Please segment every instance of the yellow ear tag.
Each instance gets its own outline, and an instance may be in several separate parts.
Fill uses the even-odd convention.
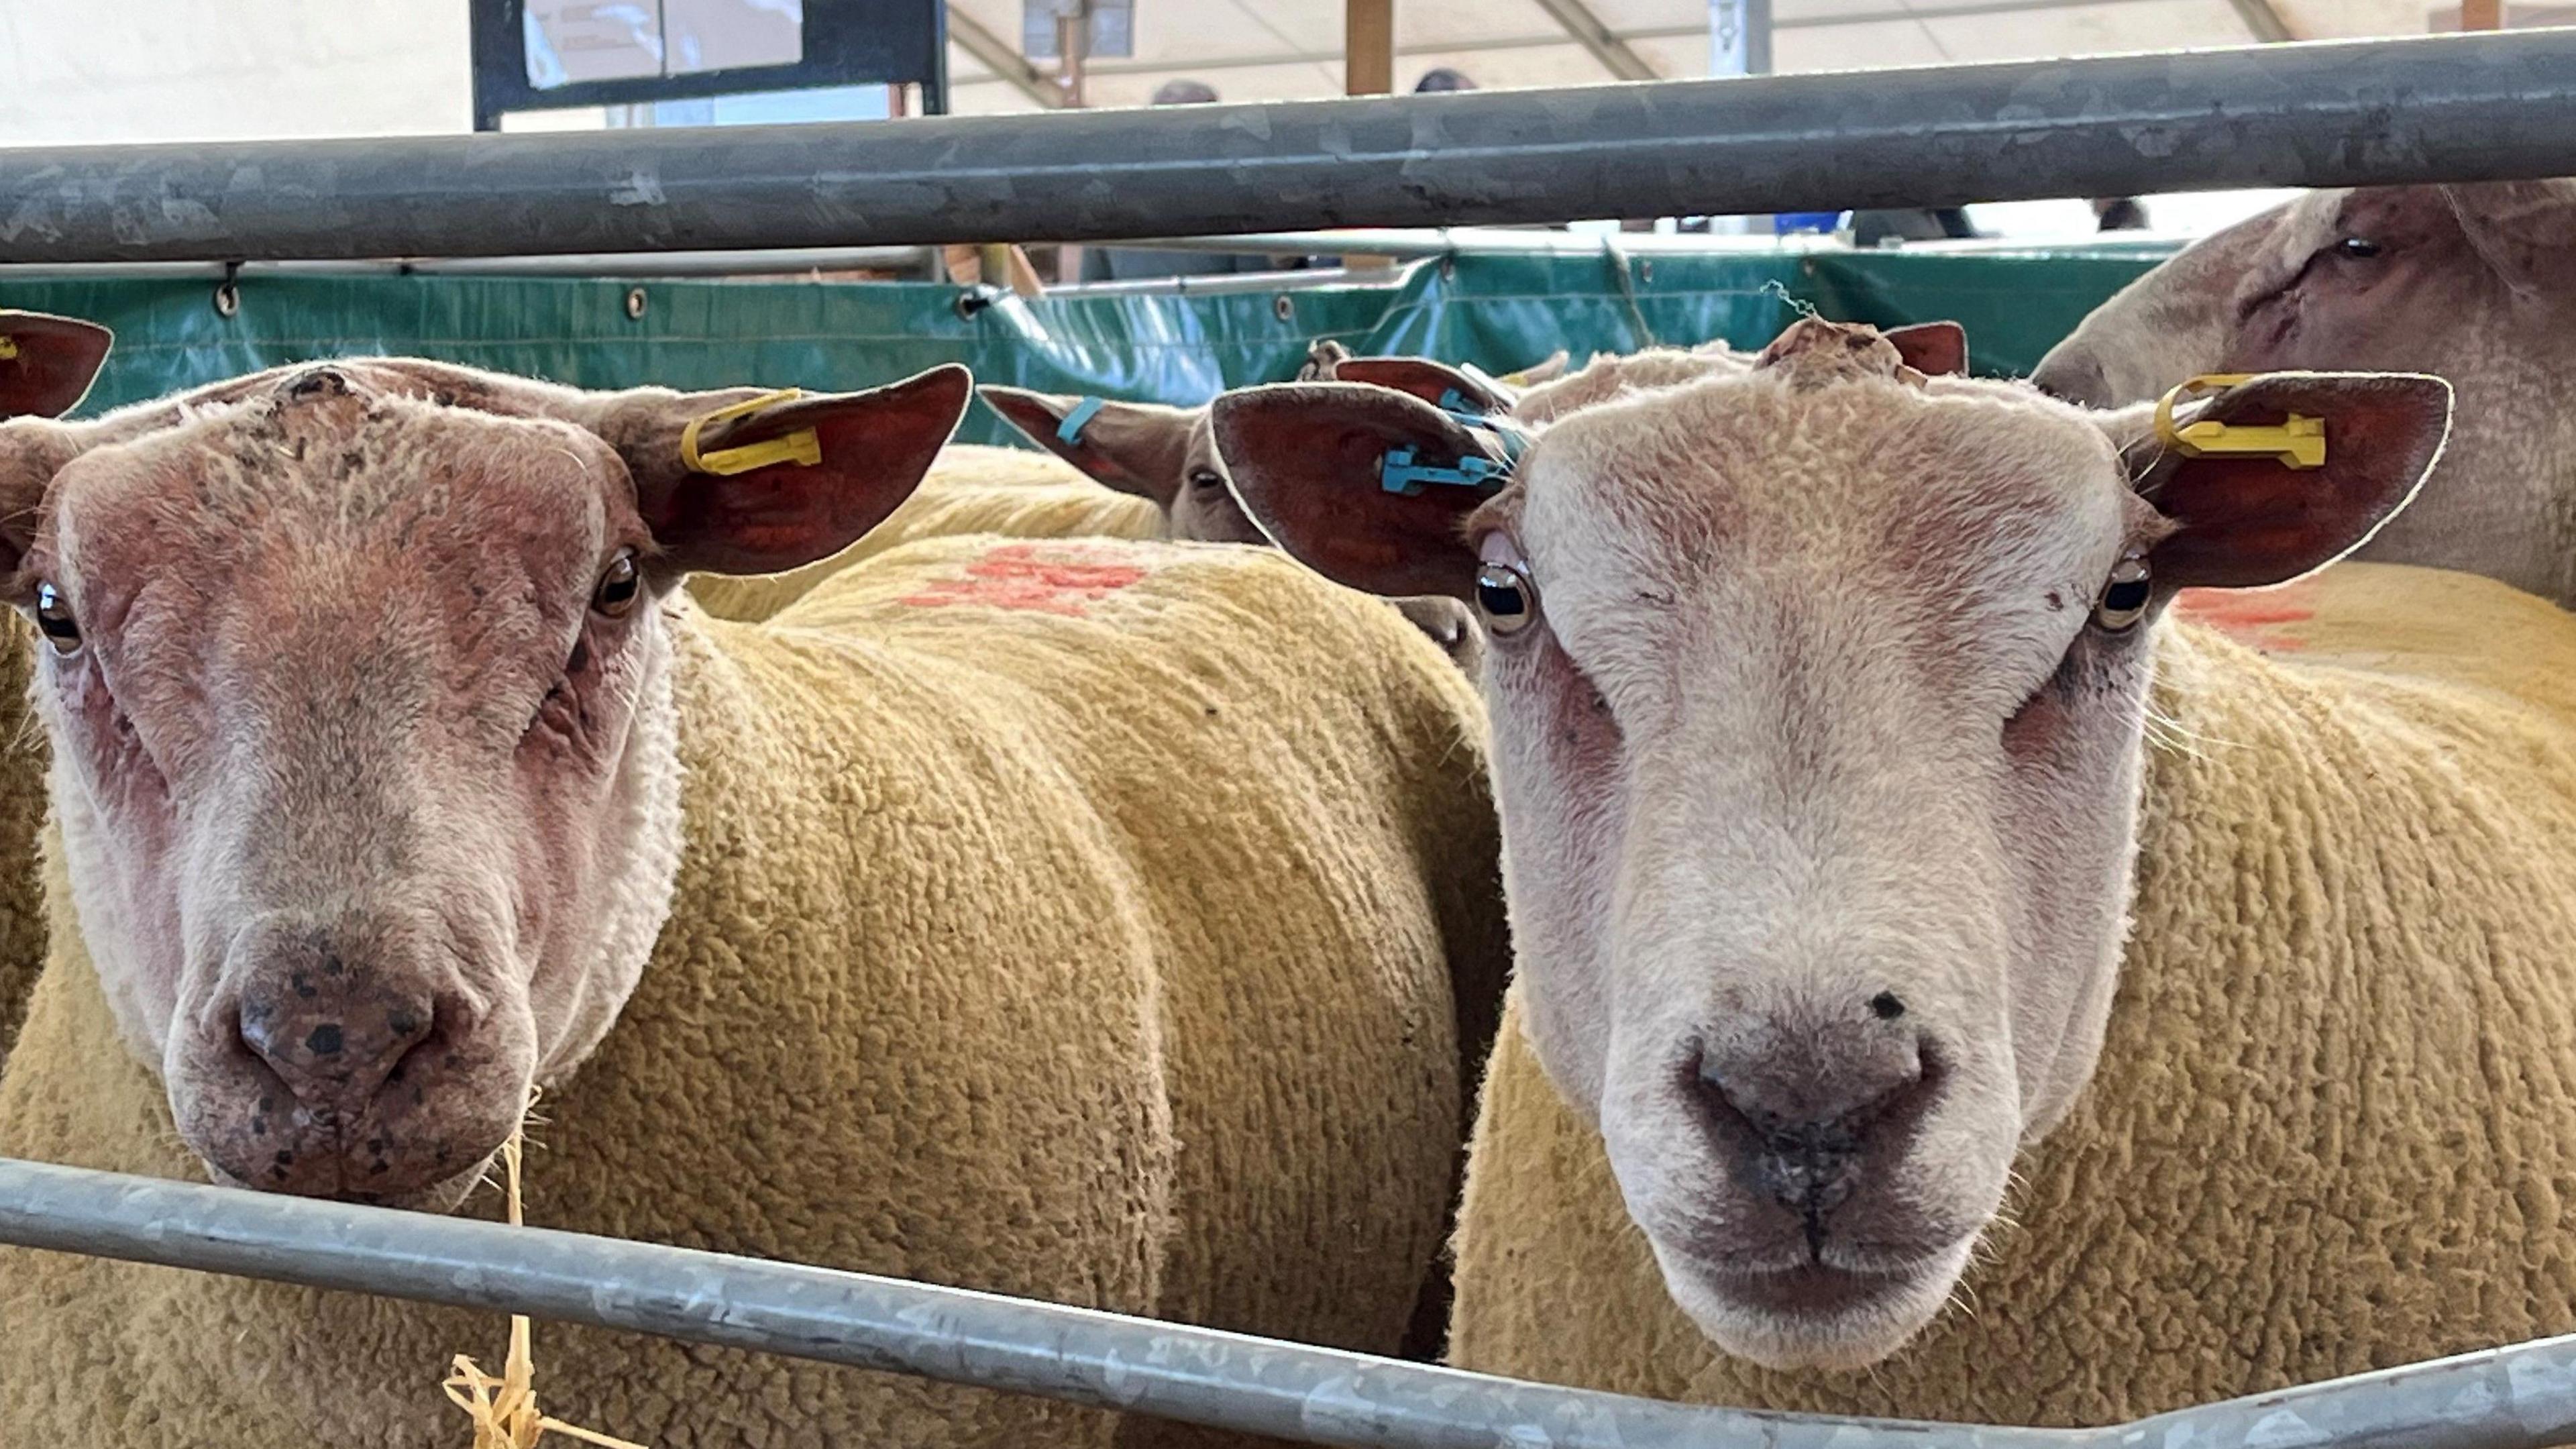
[[[10,335],[0,334],[0,361],[12,360],[19,356],[19,349],[15,341]]]
[[[2188,458],[2216,455],[2269,456],[2288,469],[2308,469],[2322,466],[2327,457],[2324,420],[2292,413],[2280,425],[2232,425],[2215,420],[2201,420],[2177,428],[2172,415],[2178,399],[2251,381],[2255,374],[2209,374],[2192,377],[2164,393],[2157,406],[2154,420],[2157,437],[2170,449]]]
[[[680,443],[681,462],[689,471],[720,476],[731,476],[782,463],[813,466],[822,461],[819,437],[813,428],[801,429],[773,439],[702,454],[698,445],[701,432],[708,425],[740,417],[780,403],[796,401],[804,396],[800,389],[789,388],[769,393],[711,411],[690,421],[683,430]]]

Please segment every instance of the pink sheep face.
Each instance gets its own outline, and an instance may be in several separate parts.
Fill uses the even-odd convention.
[[[124,1035],[163,1076],[178,1133],[218,1180],[256,1188],[443,1209],[459,1201],[524,1112],[531,1087],[571,1073],[616,1021],[667,914],[681,840],[672,656],[683,609],[663,601],[685,567],[785,568],[842,547],[902,500],[954,423],[968,385],[960,369],[874,393],[792,404],[820,432],[823,461],[716,477],[687,474],[669,456],[680,425],[712,404],[664,392],[598,395],[404,364],[353,364],[293,373],[106,446],[72,447],[22,539],[13,589],[44,635],[35,699],[54,746],[53,790],[80,929]]]
[[[651,547],[615,453],[577,429],[365,399],[318,384],[74,461],[57,477],[55,516],[24,562],[50,646],[37,701],[59,749],[56,792],[81,922],[125,1032],[164,1072],[180,1134],[225,1180],[300,1193],[441,1204],[458,1198],[522,1114],[531,1082],[580,1059],[614,1019],[669,898],[677,801],[668,735],[668,640],[642,596]]]
[[[2014,1155],[2062,1119],[2094,1070],[2115,985],[2135,842],[2140,752],[2156,614],[2176,588],[2278,583],[2336,557],[2401,507],[2440,446],[2449,390],[2434,378],[2289,376],[2231,389],[2199,416],[2231,424],[2322,416],[2338,450],[2331,466],[2296,475],[2265,458],[2182,458],[2141,442],[2144,414],[2092,414],[2009,384],[1925,376],[1875,331],[1807,320],[1747,365],[1568,413],[1536,436],[1498,497],[1465,486],[1389,492],[1382,463],[1392,448],[1437,467],[1485,446],[1455,419],[1410,398],[1341,383],[1260,389],[1219,400],[1214,423],[1249,509],[1290,551],[1347,584],[1407,593],[1440,585],[1477,603],[1494,638],[1484,665],[1520,993],[1531,1044],[1566,1102],[1597,1128],[1630,1215],[1653,1248],[1669,1293],[1722,1351],[1778,1367],[1854,1367],[1888,1356],[1940,1311],[2005,1198]]]

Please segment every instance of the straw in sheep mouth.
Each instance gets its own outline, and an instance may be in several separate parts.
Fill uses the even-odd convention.
[[[448,1399],[471,1417],[474,1435],[471,1449],[531,1449],[549,1432],[606,1449],[646,1449],[643,1445],[547,1417],[540,1412],[533,1388],[532,1323],[526,1315],[513,1315],[503,1374],[497,1378],[483,1372],[470,1355],[459,1353],[452,1361],[452,1372],[441,1386]],[[525,1121],[510,1134],[501,1151],[507,1219],[511,1226],[524,1226],[521,1181]],[[533,1110],[537,1095],[532,1088],[529,1106]]]

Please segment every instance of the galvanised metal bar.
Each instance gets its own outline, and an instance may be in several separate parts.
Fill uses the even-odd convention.
[[[1321,1444],[1460,1449],[1992,1449],[2245,1449],[2335,1445],[2379,1449],[2535,1449],[2576,1436],[2576,1335],[2212,1405],[2103,1429],[2047,1430],[1829,1418],[1694,1407],[1553,1387],[926,1284],[553,1231],[323,1202],[0,1159],[0,1242],[575,1322],[1028,1393]]]
[[[762,127],[0,150],[0,262],[468,256],[1108,239],[1363,225],[1436,225],[1821,210],[2267,185],[2305,186],[2521,178],[2576,173],[2576,30],[2519,32],[1974,66],[1288,103]]]

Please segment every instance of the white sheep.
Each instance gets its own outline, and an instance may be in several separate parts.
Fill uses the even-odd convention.
[[[1576,412],[1539,433],[1504,492],[1383,487],[1391,448],[1430,460],[1491,454],[1477,431],[1409,398],[1335,384],[1258,389],[1215,411],[1236,485],[1265,529],[1344,583],[1418,593],[1443,584],[1478,600],[1518,966],[1510,1017],[1484,1095],[1459,1238],[1452,1360],[1460,1366],[1681,1399],[1992,1423],[2110,1422],[2204,1401],[2576,1328],[2576,621],[2546,602],[2467,575],[2347,563],[2278,592],[2367,538],[2408,500],[2448,428],[2449,388],[2417,375],[2276,374],[2153,409],[2094,415],[2014,384],[1919,376],[1868,330],[1806,322],[1749,367]]]
[[[1497,1004],[1503,953],[1479,721],[1469,685],[1392,613],[1264,551],[980,538],[920,542],[837,573],[764,625],[711,621],[677,585],[691,571],[780,572],[833,553],[894,512],[949,435],[968,394],[959,368],[843,397],[580,392],[416,362],[291,369],[102,446],[95,426],[15,424],[0,470],[0,553],[45,641],[34,696],[53,746],[52,953],[0,1091],[0,1154],[441,1210],[457,1206],[542,1083],[527,1197],[534,1223],[899,1275],[1386,1352],[1399,1348],[1433,1271],[1464,1129],[1458,1020]],[[248,1449],[296,1440],[446,1449],[465,1429],[435,1388],[455,1353],[498,1354],[498,1319],[86,1258],[0,1251],[0,1441],[141,1449]],[[565,1327],[538,1337],[538,1390],[555,1416],[667,1448],[740,1442],[944,1445],[1212,1442],[1043,1401]]]

